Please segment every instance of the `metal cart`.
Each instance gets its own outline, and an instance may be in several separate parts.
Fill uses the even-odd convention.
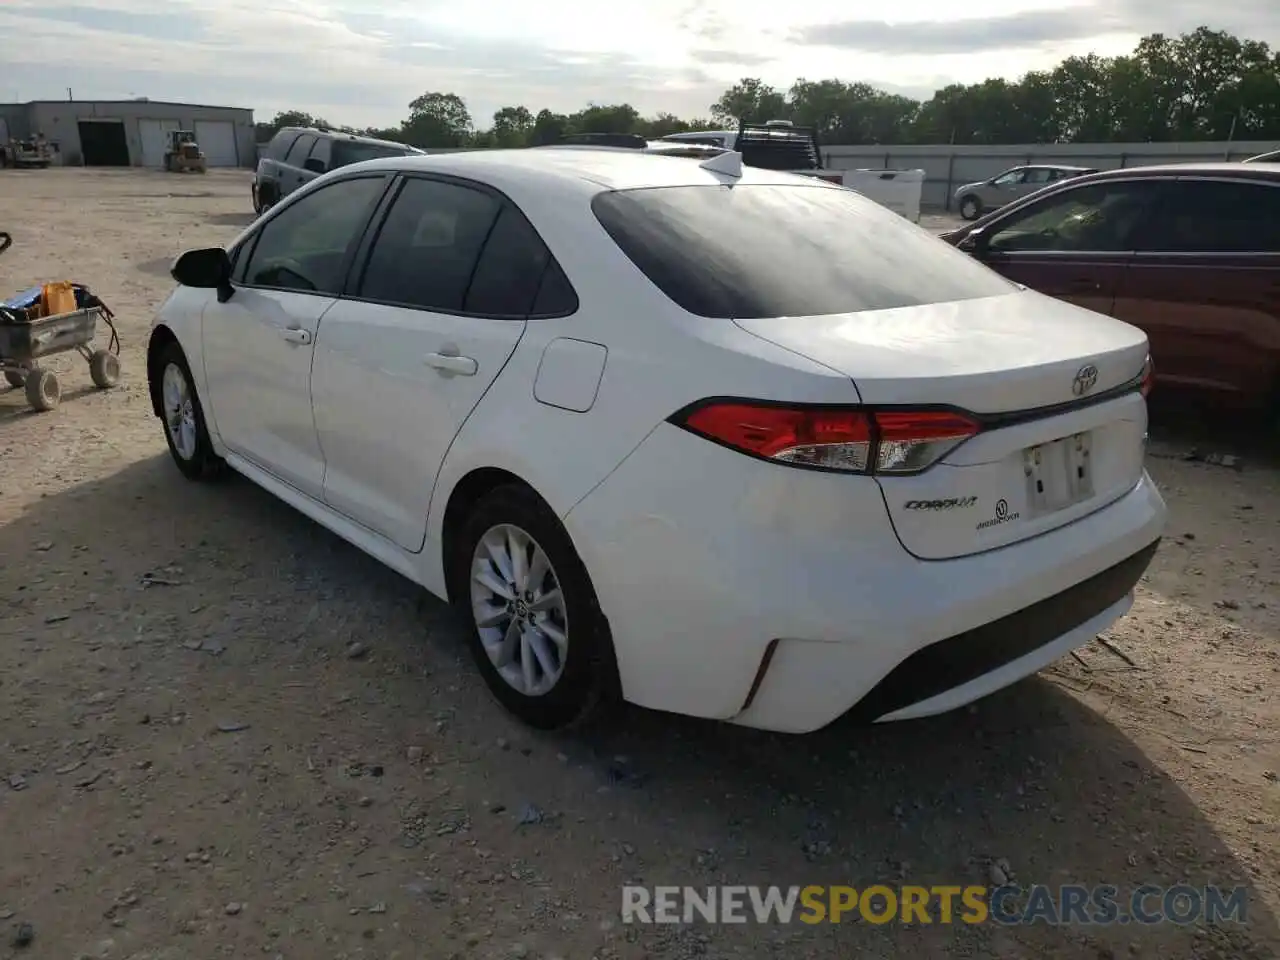
[[[101,390],[117,386],[120,378],[119,339],[110,309],[84,287],[78,287],[78,299],[83,305],[77,310],[49,316],[30,318],[19,311],[0,309],[0,373],[10,386],[24,388],[29,405],[36,411],[49,411],[57,406],[61,398],[61,386],[55,372],[41,366],[40,361],[49,356],[74,350],[87,362],[92,382]],[[111,331],[107,348],[93,348],[99,320]],[[0,231],[0,254],[12,244],[11,236]]]

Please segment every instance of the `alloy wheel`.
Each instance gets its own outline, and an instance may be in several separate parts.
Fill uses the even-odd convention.
[[[171,363],[165,367],[162,378],[162,396],[165,425],[175,450],[184,461],[191,461],[196,454],[198,434],[192,392],[186,377],[178,365]]]
[[[478,541],[472,558],[470,588],[473,616],[482,646],[495,670],[512,689],[527,697],[543,696],[552,690],[563,674],[569,649],[569,628],[566,604],[557,575],[545,551],[526,530],[511,524],[499,524],[489,529]]]

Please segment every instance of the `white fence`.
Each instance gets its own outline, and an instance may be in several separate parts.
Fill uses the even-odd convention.
[[[824,165],[837,169],[873,168],[890,169],[922,169],[926,171],[921,204],[930,209],[951,209],[954,204],[952,196],[958,186],[992,177],[1012,166],[1031,163],[1058,163],[1102,169],[1184,162],[1238,160],[1278,148],[1275,142],[1172,142],[1168,143],[1007,145],[975,146],[935,145],[823,146]]]

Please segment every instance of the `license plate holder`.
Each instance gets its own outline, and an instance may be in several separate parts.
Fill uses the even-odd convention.
[[[1089,499],[1093,494],[1093,476],[1091,460],[1092,435],[1087,431],[1024,449],[1023,454],[1029,513],[1034,516],[1055,512]]]

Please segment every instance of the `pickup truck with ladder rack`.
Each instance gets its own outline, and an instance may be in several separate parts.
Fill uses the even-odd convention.
[[[741,155],[743,165],[813,177],[853,189],[915,222],[919,220],[923,170],[846,170],[825,168],[815,130],[782,120],[774,120],[763,123],[741,122],[737,130],[718,130],[676,133],[652,141],[639,135],[603,133],[572,134],[561,138],[554,146],[604,147],[642,149],[650,153],[706,159],[723,152],[735,152]]]

